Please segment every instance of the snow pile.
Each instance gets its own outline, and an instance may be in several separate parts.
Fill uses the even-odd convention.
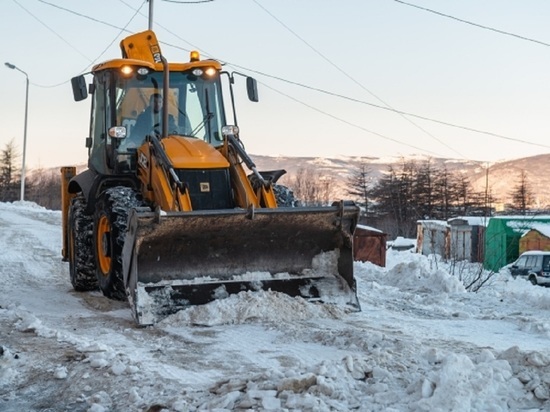
[[[383,285],[392,286],[404,291],[423,293],[431,292],[432,294],[447,293],[460,293],[465,292],[464,286],[456,277],[452,275],[442,267],[435,267],[425,256],[388,250],[388,257],[395,257],[395,261],[388,264],[388,269],[380,268],[372,264],[367,262],[362,265],[356,262],[356,266],[360,267],[359,274],[369,280],[374,281]]]
[[[159,325],[182,326],[198,325],[207,326],[241,324],[249,322],[285,322],[303,320],[316,317],[341,318],[345,313],[344,309],[333,305],[314,305],[299,297],[294,298],[282,293],[262,290],[257,292],[243,291],[236,295],[231,295],[225,299],[217,300],[205,305],[191,307],[181,311],[161,321]]]

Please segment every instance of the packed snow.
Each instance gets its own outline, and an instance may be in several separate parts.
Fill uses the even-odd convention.
[[[5,411],[192,411],[196,410],[313,411],[550,411],[550,289],[534,286],[524,280],[511,278],[507,270],[496,274],[476,293],[466,291],[460,274],[443,262],[407,251],[388,250],[386,269],[363,262],[355,262],[358,296],[363,311],[354,313],[336,305],[314,303],[268,291],[248,292],[184,310],[146,328],[136,327],[127,303],[108,300],[98,292],[79,293],[72,290],[67,263],[61,261],[61,215],[28,202],[0,203],[0,410]]]

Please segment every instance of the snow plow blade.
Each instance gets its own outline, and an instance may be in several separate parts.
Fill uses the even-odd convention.
[[[307,299],[343,305],[360,311],[353,274],[352,235],[359,216],[359,207],[341,202],[329,207],[239,209],[157,213],[134,210],[129,217],[128,230],[123,253],[123,268],[129,300],[136,321],[141,325],[150,325],[173,313],[190,306],[203,304],[247,290],[272,290]]]

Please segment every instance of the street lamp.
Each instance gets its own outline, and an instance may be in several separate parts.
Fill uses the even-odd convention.
[[[16,66],[10,63],[5,62],[5,66],[11,69],[14,69],[24,74],[26,78],[26,92],[25,105],[24,128],[24,133],[23,150],[22,161],[21,184],[20,200],[24,202],[25,180],[25,168],[26,152],[27,130],[28,106],[29,84],[29,79],[27,73],[20,69]]]

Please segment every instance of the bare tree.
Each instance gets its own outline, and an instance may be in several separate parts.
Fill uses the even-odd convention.
[[[322,176],[317,172],[310,168],[299,168],[294,177],[290,179],[289,187],[291,187],[295,196],[303,206],[327,205],[334,197],[333,189],[334,185],[334,179],[330,176]]]
[[[26,193],[26,199],[46,208],[53,210],[61,210],[61,177],[59,171],[45,170],[41,168],[32,173],[30,177],[27,178],[28,183]]]

